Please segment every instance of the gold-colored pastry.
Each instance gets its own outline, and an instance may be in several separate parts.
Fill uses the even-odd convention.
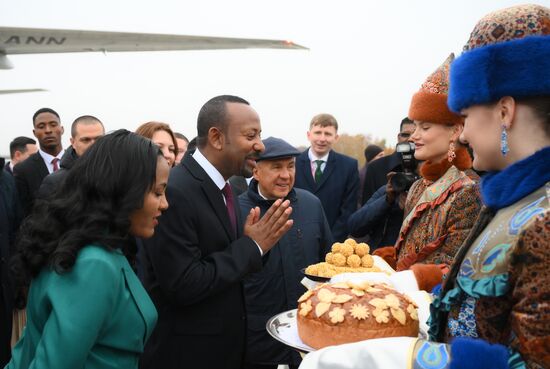
[[[360,243],[355,246],[355,254],[359,256],[359,257],[363,257],[363,256],[368,254],[370,250],[370,247],[365,243]]]
[[[368,310],[364,305],[360,304],[354,304],[352,307],[350,312],[352,317],[358,320],[362,320],[367,318],[371,315],[370,314]]]
[[[333,304],[334,303],[345,303],[354,298],[353,297],[353,296],[346,294],[340,294],[336,296],[332,299]]]
[[[337,254],[333,254],[332,261],[331,265],[332,264],[342,267],[346,265],[347,259],[347,258],[344,254],[340,253],[335,253]]]
[[[316,316],[319,317],[329,310],[331,306],[331,303],[324,302],[320,302],[316,305],[315,312]]]
[[[340,251],[340,253],[344,255],[346,258],[354,254],[354,246],[348,243],[344,243],[341,248]]]
[[[297,316],[298,333],[303,342],[316,349],[332,345],[355,342],[373,338],[406,336],[417,337],[419,329],[417,310],[407,297],[386,284],[341,282],[333,284],[324,284],[312,289],[305,302],[300,303],[300,310]]]
[[[346,310],[336,307],[338,308],[335,308],[331,311],[329,313],[329,317],[331,318],[331,322],[335,324],[339,323],[344,321],[344,316],[346,312]]]
[[[372,256],[368,254],[370,247],[364,243],[358,243],[352,239],[348,239],[343,243],[334,243],[331,248],[331,252],[327,253],[325,257],[325,261],[317,264],[311,265],[307,267],[305,273],[309,275],[330,278],[337,274],[344,273],[371,272],[381,272],[380,268],[374,266],[374,260]]]
[[[357,255],[353,254],[353,255],[348,256],[347,261],[347,265],[352,268],[357,268],[361,266],[361,258]]]
[[[311,296],[313,292],[310,290],[306,291],[298,300],[298,303],[300,303],[306,300]]]
[[[374,260],[372,256],[367,254],[367,255],[362,256],[361,261],[361,266],[365,268],[369,268],[373,267],[374,263]]]
[[[339,253],[341,249],[342,244],[337,242],[333,244],[331,249],[332,253]]]

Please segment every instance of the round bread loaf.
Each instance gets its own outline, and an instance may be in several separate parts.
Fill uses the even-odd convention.
[[[297,318],[298,333],[302,341],[313,348],[318,349],[328,346],[355,342],[375,338],[405,336],[418,337],[419,327],[417,307],[412,300],[384,284],[371,284],[367,282],[356,284],[349,282],[342,282],[334,284],[323,284],[312,290],[308,291],[300,297]]]

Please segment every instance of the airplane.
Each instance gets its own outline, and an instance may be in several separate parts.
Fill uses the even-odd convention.
[[[105,52],[189,50],[236,49],[256,48],[295,49],[309,50],[307,48],[287,40],[275,40],[178,35],[141,33],[114,32],[75,30],[49,29],[8,27],[0,27],[0,69],[12,69],[13,65],[6,55],[54,53],[89,52]],[[24,90],[0,90],[0,94],[5,93],[30,92],[43,89],[28,89]]]

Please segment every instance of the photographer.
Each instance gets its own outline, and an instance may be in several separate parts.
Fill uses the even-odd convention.
[[[361,205],[365,204],[381,186],[386,185],[387,181],[387,174],[391,172],[399,172],[403,170],[402,165],[402,155],[396,150],[395,152],[374,161],[366,167],[364,183],[362,188]],[[400,122],[400,130],[397,136],[398,145],[402,143],[407,143],[415,128],[413,121],[406,117]]]
[[[420,168],[421,178],[413,183],[408,193],[404,210],[405,217],[394,247],[386,247],[376,250],[375,255],[383,257],[399,271],[411,269],[417,274],[430,276],[429,281],[417,277],[421,289],[430,290],[441,281],[442,273],[452,263],[456,253],[467,236],[477,217],[481,205],[478,184],[463,171],[471,168],[471,159],[466,149],[458,140],[464,126],[462,118],[449,111],[446,102],[448,70],[453,58],[453,54],[428,79],[413,97],[410,108],[409,117],[414,120],[416,128],[410,139],[415,145],[414,157],[424,162]],[[392,185],[409,184],[412,180],[412,175],[404,173],[400,178],[393,177]]]
[[[408,191],[411,186],[419,177],[416,173],[417,171],[417,162],[414,157],[414,145],[408,142],[398,143],[395,155],[400,158],[401,166],[404,172],[391,172],[387,174],[387,178],[388,184],[380,187],[361,208],[351,215],[348,221],[348,226],[353,237],[360,238],[368,237],[371,250],[375,250],[382,246],[395,245],[403,219],[403,210]]]

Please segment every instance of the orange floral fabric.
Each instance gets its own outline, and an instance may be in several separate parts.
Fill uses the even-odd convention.
[[[481,209],[481,202],[478,184],[461,171],[460,178],[435,200],[415,207],[425,190],[435,182],[425,179],[421,179],[414,183],[409,192],[405,208],[406,217],[414,209],[409,225],[401,229],[396,245],[397,257],[397,271],[406,270],[415,263],[434,264],[444,264],[451,265],[455,255],[461,245],[468,235]]]

